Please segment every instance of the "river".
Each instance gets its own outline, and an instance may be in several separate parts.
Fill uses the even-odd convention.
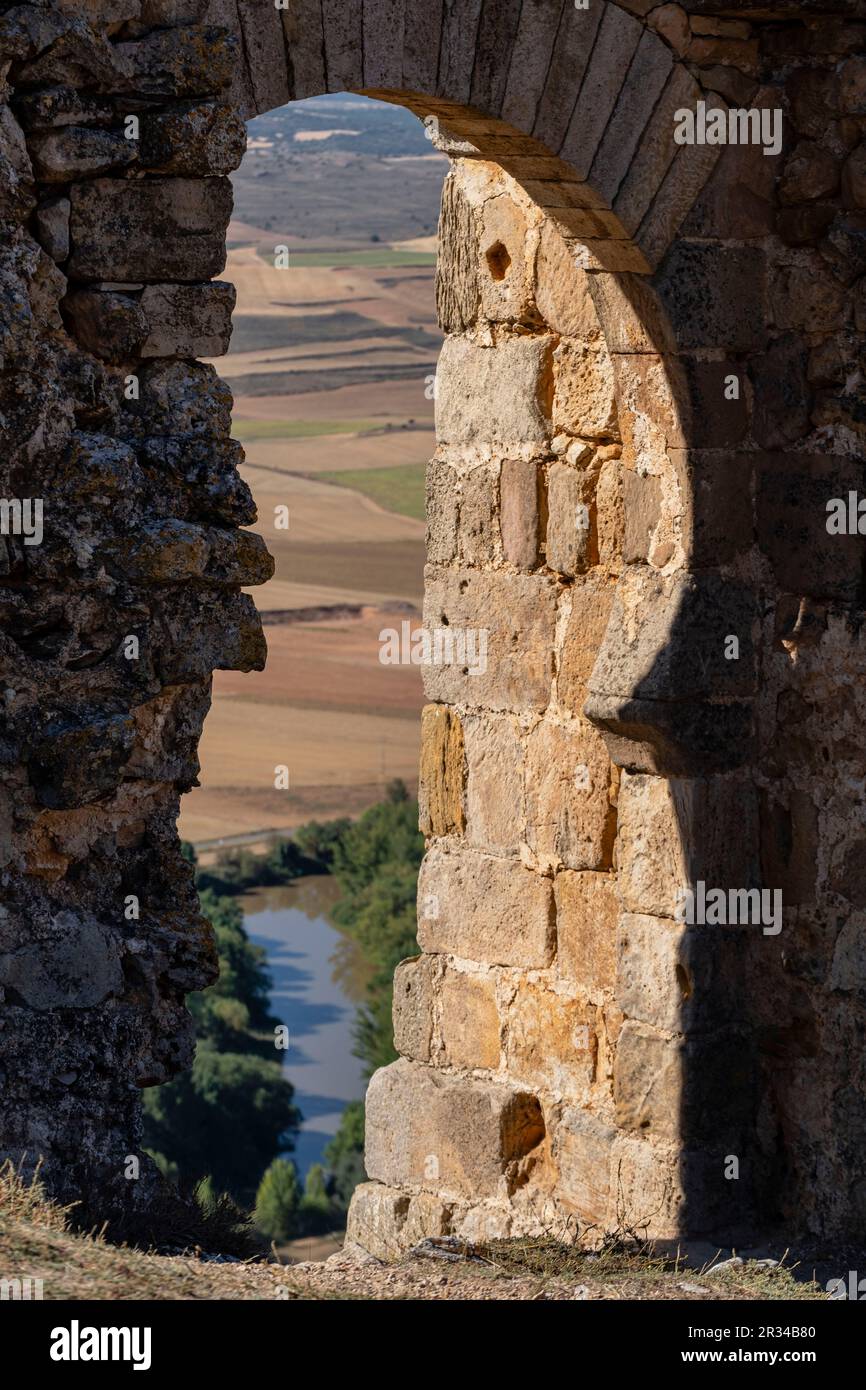
[[[335,882],[329,875],[301,878],[286,886],[252,890],[240,899],[245,915],[245,927],[252,941],[265,949],[273,984],[271,996],[272,1013],[289,1029],[289,1048],[283,1053],[285,1073],[295,1088],[295,1101],[304,1116],[293,1156],[302,1180],[311,1164],[322,1161],[324,1148],[336,1130],[346,1102],[363,1097],[365,1087],[361,1062],[352,1053],[355,1010],[363,995],[364,967],[357,945],[337,930],[327,916],[340,893]]]

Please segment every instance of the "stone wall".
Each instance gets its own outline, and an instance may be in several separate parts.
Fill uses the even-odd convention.
[[[419,886],[419,948],[395,978],[396,1063],[373,1077],[368,1098],[367,1183],[353,1201],[350,1234],[381,1254],[431,1233],[571,1232],[583,1223],[735,1238],[772,1228],[849,1236],[864,1225],[864,987],[862,538],[828,531],[827,502],[862,489],[866,64],[861,0],[771,4],[590,0],[339,0],[49,0],[0,8],[0,53],[8,103],[0,119],[3,496],[45,499],[43,542],[9,534],[3,591],[5,826],[0,954],[3,1152],[43,1154],[53,1186],[108,1208],[147,1191],[122,1176],[137,1143],[136,1092],[188,1065],[191,1036],[182,998],[212,977],[213,954],[173,829],[179,794],[192,784],[212,668],[256,669],[266,654],[255,611],[239,588],[268,577],[271,562],[244,525],[255,517],[229,436],[229,394],[198,357],[226,347],[233,291],[218,281],[245,116],[328,90],[354,90],[409,106],[453,160],[443,199],[438,305],[447,338],[437,376],[438,451],[430,467],[425,623],[432,634],[485,634],[485,659],[431,664],[423,722],[422,823],[430,842]],[[783,143],[771,156],[758,145],[676,144],[676,111],[780,113]],[[781,894],[781,917],[729,925],[678,920],[684,888]]]

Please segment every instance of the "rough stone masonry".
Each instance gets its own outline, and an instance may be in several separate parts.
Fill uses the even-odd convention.
[[[426,624],[486,632],[484,670],[431,665],[423,720],[422,821],[429,845],[419,884],[419,951],[395,976],[396,1063],[373,1076],[367,1102],[367,1171],[350,1212],[350,1236],[382,1256],[429,1234],[571,1233],[588,1225],[730,1239],[767,1232],[862,1235],[866,1226],[866,712],[862,533],[866,287],[866,6],[862,0],[588,0],[200,0],[42,0],[0,6],[0,427],[4,790],[0,802],[0,1151],[42,1157],[51,1188],[105,1213],[147,1202],[149,1181],[124,1177],[139,1140],[138,1093],[188,1066],[193,1042],[184,996],[213,980],[215,954],[174,829],[179,797],[194,782],[212,669],[260,669],[266,646],[247,587],[272,573],[230,435],[230,393],[200,358],[226,349],[234,294],[219,278],[246,117],[308,95],[348,89],[408,106],[453,160],[443,199],[437,297],[446,340],[438,373],[438,449],[430,467]],[[756,901],[781,893],[781,931],[682,910],[683,902]],[[678,139],[700,109],[701,130],[782,130],[781,144]],[[43,503],[41,544],[24,532],[24,501]]]

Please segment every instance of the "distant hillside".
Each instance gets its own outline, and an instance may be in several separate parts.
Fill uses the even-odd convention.
[[[241,168],[234,174],[235,219],[259,228],[309,240],[311,244],[395,242],[436,233],[442,184],[447,170],[447,158],[437,154],[426,137],[422,123],[404,109],[349,94],[337,94],[297,102],[248,122],[250,148]]]

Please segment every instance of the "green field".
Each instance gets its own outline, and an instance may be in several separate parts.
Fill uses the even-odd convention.
[[[363,420],[345,421],[323,420],[248,420],[235,418],[233,422],[232,437],[242,442],[252,442],[257,440],[310,438],[340,434],[358,434],[383,427],[383,420]]]
[[[436,253],[397,250],[383,247],[371,250],[321,251],[290,251],[289,268],[319,267],[332,268],[362,266],[377,268],[390,268],[406,266],[436,266]],[[273,262],[273,249],[259,247],[258,254],[265,261]]]
[[[316,481],[330,483],[355,490],[368,497],[386,510],[423,521],[425,514],[425,466],[421,464],[406,464],[376,469],[316,473]]]

